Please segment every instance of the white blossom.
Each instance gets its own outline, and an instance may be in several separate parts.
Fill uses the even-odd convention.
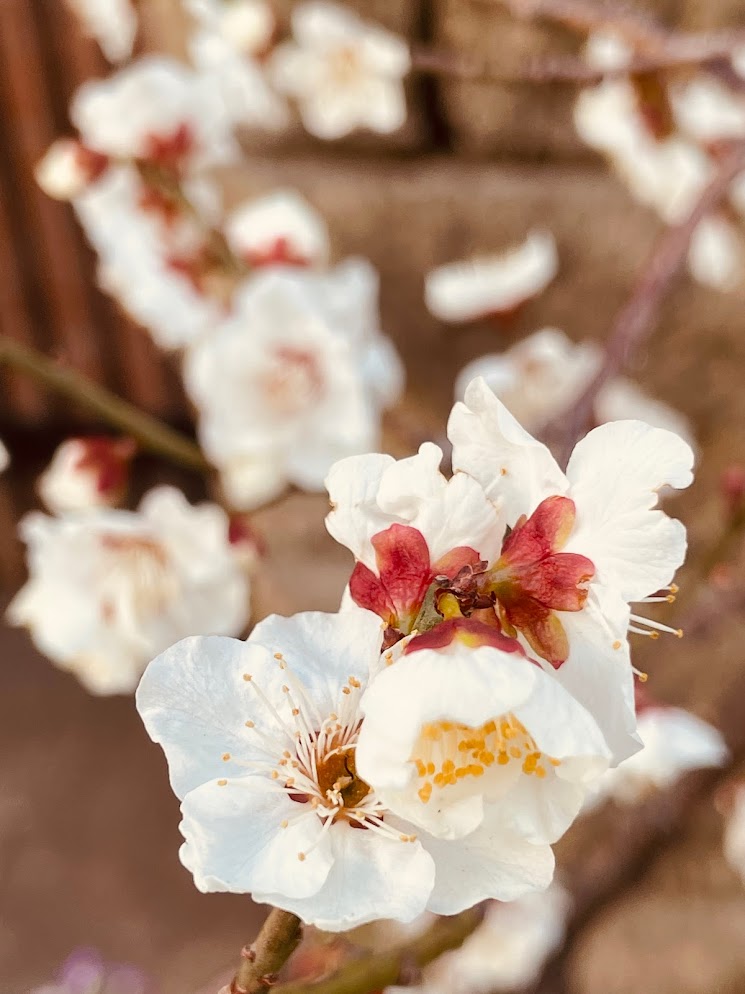
[[[563,685],[594,710],[619,760],[630,754],[635,721],[626,629],[642,634],[676,630],[629,612],[630,602],[674,599],[670,584],[686,553],[685,527],[656,508],[662,487],[686,488],[692,480],[693,452],[676,434],[635,421],[616,421],[593,429],[575,448],[564,475],[547,448],[523,430],[483,380],[477,379],[466,389],[465,402],[455,404],[447,429],[453,445],[453,467],[475,478],[493,501],[498,502],[511,532],[504,542],[496,574],[506,578],[502,610],[505,619],[543,660],[552,660]],[[512,599],[527,596],[509,623]],[[535,606],[555,604],[548,614]]]
[[[278,131],[289,123],[288,109],[284,101],[271,87],[259,57],[264,55],[270,46],[276,25],[273,11],[270,5],[262,0],[187,0],[186,6],[196,21],[188,41],[189,54],[194,65],[221,100],[233,124]]]
[[[728,863],[745,884],[745,786],[740,782],[734,788],[727,807],[723,843],[724,854]]]
[[[8,450],[4,444],[0,439],[0,473],[7,469],[10,463],[10,456]]]
[[[237,51],[253,56],[260,55],[269,48],[276,26],[276,19],[271,4],[264,0],[184,0],[185,8],[197,22],[207,30],[220,36]]]
[[[699,283],[721,291],[731,291],[741,285],[745,276],[745,241],[738,228],[725,217],[714,213],[703,219],[696,228],[691,238],[688,255],[688,264],[690,273]]]
[[[156,206],[151,210],[146,208],[148,191],[135,171],[126,166],[113,168],[75,200],[74,206],[87,237],[98,254],[98,284],[116,299],[129,314],[149,331],[158,345],[167,349],[183,347],[207,332],[224,317],[224,307],[202,282],[209,279],[210,271],[202,267],[200,234],[188,217],[161,215]],[[193,200],[203,206],[205,218],[215,210],[209,185],[194,182],[191,186]],[[193,273],[188,265],[193,262]]]
[[[250,892],[255,900],[281,907],[326,930],[339,931],[381,918],[411,921],[428,907],[459,909],[485,893],[511,898],[548,885],[554,867],[549,847],[530,845],[504,829],[501,836],[479,832],[454,844],[417,835],[406,822],[386,811],[374,786],[360,778],[355,759],[362,718],[359,708],[371,665],[379,659],[380,621],[368,612],[350,611],[336,615],[309,613],[287,618],[273,616],[258,625],[246,643],[222,638],[187,639],[170,649],[150,664],[138,689],[137,704],[150,736],[165,748],[173,790],[182,800],[184,844],[180,856],[202,891]]]
[[[236,295],[233,312],[189,352],[185,366],[185,383],[200,415],[199,434],[207,456],[218,466],[228,500],[237,507],[248,508],[270,499],[291,483],[308,490],[321,490],[326,472],[334,461],[342,456],[375,448],[379,437],[381,409],[392,401],[400,388],[402,372],[397,355],[378,329],[374,293],[375,277],[368,264],[351,260],[330,273],[321,275],[283,270],[262,271],[249,279]]]
[[[425,283],[425,302],[430,312],[440,320],[450,322],[468,322],[482,317],[510,312],[529,299],[540,293],[553,280],[558,268],[558,259],[555,241],[549,232],[536,230],[530,233],[524,243],[500,254],[482,256],[438,267],[427,275]]]
[[[482,377],[519,423],[529,432],[536,433],[546,428],[555,417],[563,415],[580,397],[600,368],[602,361],[602,349],[592,341],[573,343],[561,330],[545,328],[525,338],[505,352],[483,356],[471,362],[458,374],[455,387],[456,399],[462,400],[468,385],[475,378]],[[635,418],[653,426],[674,431],[690,443],[693,431],[684,416],[661,402],[649,397],[632,381],[623,377],[615,377],[602,386],[594,402],[596,424]]]
[[[86,82],[78,89],[71,102],[70,115],[85,146],[94,151],[119,159],[145,159],[184,172],[232,161],[236,157],[237,147],[231,131],[231,120],[220,95],[204,76],[171,59],[153,55],[143,57],[104,80]]]
[[[641,750],[615,768],[607,771],[594,786],[589,806],[595,806],[604,799],[611,798],[619,804],[628,805],[640,803],[652,791],[668,788],[677,782],[680,777],[692,770],[724,766],[729,757],[729,751],[719,731],[698,717],[682,709],[672,707],[646,706],[640,710],[637,729],[644,746]]]
[[[281,44],[271,57],[269,68],[271,79],[280,91],[296,99],[305,129],[317,137],[330,140],[340,138],[361,127],[384,135],[398,130],[406,121],[406,104],[403,81],[410,68],[410,54],[404,40],[380,28],[366,23],[345,7],[325,0],[310,0],[295,7],[292,17],[294,41]]]
[[[387,994],[403,994],[407,990],[417,994],[490,994],[497,991],[513,991],[525,988],[537,980],[546,961],[563,942],[571,899],[563,887],[555,881],[547,891],[531,893],[509,903],[493,902],[488,906],[483,923],[465,941],[458,949],[445,953],[424,969],[421,981],[412,988],[387,988]]]
[[[278,190],[264,196],[240,204],[231,211],[225,222],[225,233],[232,249],[252,266],[277,264],[307,266],[322,268],[328,264],[330,249],[328,228],[323,218],[295,190]]]
[[[698,141],[707,142],[722,139],[735,139],[745,137],[745,99],[711,77],[700,75],[672,92],[674,113],[678,125],[684,133]]]
[[[148,660],[175,640],[193,632],[239,633],[248,620],[249,581],[228,541],[228,519],[224,511],[213,503],[192,507],[178,490],[162,486],[145,495],[137,512],[101,508],[53,519],[35,511],[21,521],[21,535],[28,546],[29,580],[9,606],[8,618],[12,624],[27,626],[37,647],[62,669],[72,672],[94,694],[132,693]]]
[[[392,653],[363,696],[361,706],[364,717],[356,752],[357,769],[391,811],[438,839],[461,839],[478,830],[492,835],[496,847],[500,832],[506,829],[533,845],[545,846],[556,841],[578,815],[590,784],[607,768],[611,756],[595,719],[563,688],[553,673],[546,672],[523,654],[517,642],[480,623],[456,618],[408,641],[397,661]],[[470,900],[463,894],[463,907],[484,897],[484,881],[473,881]],[[432,910],[450,914],[454,908],[430,906]]]
[[[138,28],[137,15],[131,0],[67,0],[68,5],[80,20],[87,34],[95,38],[108,61],[117,63],[126,60],[131,54]]]
[[[38,480],[37,489],[44,504],[54,515],[116,505],[123,498],[128,480],[130,461],[135,451],[133,440],[96,437],[66,439],[56,450],[50,464]]]

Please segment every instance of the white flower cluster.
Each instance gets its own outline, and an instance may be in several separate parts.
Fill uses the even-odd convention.
[[[713,175],[720,143],[745,137],[745,99],[715,79],[698,75],[689,81],[668,84],[631,76],[610,78],[581,92],[575,106],[575,123],[582,140],[608,157],[635,199],[655,210],[667,225],[684,221]],[[745,175],[738,176],[730,188],[727,209],[711,213],[700,222],[691,241],[688,258],[689,271],[697,281],[723,291],[733,290],[745,280],[745,240],[730,215],[745,214]],[[585,57],[596,68],[618,70],[627,66],[633,53],[621,39],[607,32],[590,36]],[[734,61],[735,72],[742,62]]]
[[[237,154],[230,108],[211,76],[162,58],[148,56],[104,81],[85,84],[74,98],[71,115],[81,137],[54,145],[38,169],[39,182],[54,195],[71,198],[87,235],[99,255],[99,282],[163,348],[184,350],[184,385],[199,414],[199,433],[206,455],[220,471],[225,496],[232,507],[246,510],[273,498],[289,484],[320,491],[327,471],[336,459],[378,447],[382,411],[397,400],[403,385],[402,365],[391,343],[380,331],[377,273],[367,260],[352,258],[331,267],[329,236],[323,219],[293,191],[281,190],[235,207],[224,218],[218,192],[205,169],[229,162]],[[219,31],[231,41],[259,48],[271,33],[272,24],[240,4],[230,6],[230,25],[221,24],[228,10],[201,0],[190,5],[203,30]]]
[[[149,659],[174,641],[192,633],[210,631],[227,635],[240,635],[248,623],[250,595],[248,544],[251,536],[232,525],[225,511],[214,504],[190,505],[181,492],[171,487],[157,487],[145,495],[136,512],[115,508],[124,496],[133,446],[127,440],[83,438],[64,441],[39,481],[39,493],[53,517],[34,511],[21,520],[20,533],[28,548],[29,579],[6,611],[9,623],[29,627],[36,646],[59,667],[73,673],[92,694],[132,693]]]
[[[411,921],[424,911],[450,915],[486,898],[510,902],[548,886],[553,876],[552,844],[567,830],[604,773],[640,749],[628,633],[675,631],[633,612],[632,603],[664,600],[687,547],[684,527],[656,507],[661,488],[689,486],[694,455],[680,436],[633,420],[599,426],[578,444],[564,474],[546,448],[523,430],[483,380],[476,379],[452,411],[449,426],[454,472],[449,480],[438,470],[442,452],[429,442],[407,460],[380,455],[352,456],[334,465],[327,482],[333,508],[326,522],[333,537],[353,551],[356,561],[340,613],[267,618],[242,642],[224,638],[189,638],[152,661],[138,689],[137,704],[149,733],[165,749],[173,788],[182,801],[183,861],[200,889],[246,892],[328,930],[341,930],[381,918]]]

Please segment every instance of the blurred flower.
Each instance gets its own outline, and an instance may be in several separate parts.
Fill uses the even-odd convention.
[[[594,713],[618,761],[636,751],[635,718],[627,630],[647,634],[673,630],[629,612],[629,602],[642,601],[668,586],[685,556],[686,540],[684,526],[656,509],[659,490],[666,485],[682,489],[691,484],[693,455],[689,446],[675,434],[635,421],[614,422],[594,429],[576,445],[564,475],[547,448],[523,430],[482,379],[474,380],[466,390],[464,403],[455,403],[447,430],[453,446],[453,467],[480,482],[490,500],[497,502],[509,528],[498,560],[484,577],[507,633],[514,632],[541,658],[555,667],[559,681]]]
[[[248,201],[233,209],[226,220],[225,233],[231,248],[251,266],[281,265],[326,267],[330,250],[328,229],[323,218],[295,190],[278,190],[257,199]]]
[[[705,143],[722,139],[737,139],[745,136],[745,99],[710,76],[700,75],[683,85],[673,89],[672,96],[674,113],[678,124],[684,133],[697,140]]]
[[[57,448],[50,464],[40,477],[37,485],[39,494],[46,507],[54,514],[87,510],[97,507],[117,505],[125,495],[129,474],[130,462],[136,451],[134,440],[126,438],[88,437],[67,439]]]
[[[257,626],[247,642],[224,639],[189,639],[168,650],[148,667],[137,694],[137,705],[149,733],[166,750],[174,792],[182,799],[183,862],[203,891],[250,892],[257,901],[279,906],[324,929],[335,932],[384,917],[410,922],[429,905],[435,910],[456,911],[490,895],[515,897],[549,884],[554,862],[549,848],[526,843],[504,828],[478,829],[467,838],[452,842],[412,834],[410,825],[388,812],[371,784],[362,779],[356,768],[356,750],[362,715],[359,708],[371,665],[377,664],[381,633],[379,620],[368,612],[351,610],[337,615],[307,613],[288,618],[270,617]]]
[[[144,973],[135,967],[127,965],[106,963],[95,949],[80,948],[74,951],[63,964],[55,980],[33,989],[30,994],[147,994],[154,989]]]
[[[198,23],[213,33],[220,35],[236,50],[252,56],[256,56],[266,52],[270,45],[276,26],[276,20],[271,4],[263,0],[201,0],[185,0],[184,7]]]
[[[107,156],[91,151],[75,139],[59,139],[52,144],[35,168],[35,178],[41,189],[52,198],[65,201],[72,200],[81,195],[86,188],[103,174],[109,165],[109,160]]]
[[[9,466],[10,462],[10,456],[8,450],[4,444],[0,439],[0,472],[3,472]]]
[[[425,303],[430,312],[441,321],[462,323],[488,316],[511,313],[525,301],[539,294],[557,274],[558,262],[555,240],[548,231],[532,231],[524,243],[503,253],[447,264],[429,272],[425,282]]]
[[[415,994],[490,994],[497,991],[513,991],[525,988],[537,980],[547,959],[558,949],[564,939],[567,917],[571,904],[569,894],[555,881],[546,891],[530,894],[509,903],[493,902],[489,904],[483,923],[458,949],[444,954],[425,969],[420,983],[408,988],[387,988],[387,994],[403,994],[407,990]]]
[[[193,632],[239,633],[248,621],[249,580],[229,542],[227,514],[215,504],[190,505],[177,489],[159,486],[144,497],[137,512],[101,509],[54,519],[35,512],[22,519],[20,533],[29,548],[29,579],[8,608],[9,623],[28,627],[37,648],[61,668],[72,672],[95,695],[132,692],[149,658],[176,640]]]
[[[288,109],[283,99],[270,88],[261,59],[269,49],[276,26],[274,14],[270,5],[262,0],[187,0],[186,7],[196,22],[187,42],[192,63],[221,99],[233,124],[277,130],[285,127],[289,121]]]
[[[725,825],[723,843],[724,854],[728,863],[745,884],[745,784],[738,782],[733,785],[728,785],[727,794],[724,805]]]
[[[523,339],[511,348],[501,353],[482,356],[463,367],[456,380],[455,391],[456,399],[461,400],[469,383],[480,375],[520,424],[530,433],[540,433],[558,416],[563,415],[579,398],[600,368],[602,361],[602,350],[593,342],[573,343],[561,330],[545,328]],[[596,424],[635,418],[653,426],[674,431],[687,441],[691,441],[692,431],[684,416],[660,402],[648,397],[633,381],[616,376],[601,388],[595,402],[595,420]]]
[[[312,0],[296,7],[291,18],[295,41],[282,44],[274,51],[269,64],[270,77],[279,90],[296,99],[304,126],[311,133],[322,139],[338,139],[361,127],[384,135],[398,130],[406,121],[406,104],[403,81],[410,68],[410,57],[407,45],[401,38],[378,27],[365,23],[345,7],[323,0]]]
[[[367,264],[352,260],[328,274],[276,271],[258,272],[237,292],[233,312],[187,354],[184,382],[200,414],[199,434],[206,453],[218,468],[229,503],[246,509],[269,500],[290,483],[309,490],[322,490],[324,476],[335,459],[375,447],[379,436],[381,409],[392,401],[401,384],[401,361],[378,329],[376,308],[368,277],[375,277]]]
[[[70,115],[84,145],[90,149],[117,159],[135,159],[144,160],[180,174],[201,168],[233,161],[238,151],[231,130],[232,125],[221,97],[203,76],[174,60],[153,55],[141,58],[103,81],[88,81],[78,89],[71,102]]]
[[[130,0],[67,0],[67,4],[80,20],[87,34],[95,38],[108,62],[122,62],[131,55],[137,31],[137,14]]]
[[[720,732],[712,726],[689,712],[679,708],[646,704],[638,709],[638,732],[644,748],[615,768],[608,770],[594,785],[588,808],[610,797],[619,804],[630,805],[641,803],[650,792],[671,787],[686,773],[692,770],[724,766],[729,757],[729,751]]]
[[[732,291],[743,282],[745,275],[745,240],[736,226],[720,214],[713,214],[703,219],[693,233],[688,254],[688,265],[692,276],[700,283],[721,291]]]
[[[575,105],[575,125],[583,141],[605,154],[636,199],[654,209],[667,225],[682,222],[695,206],[714,173],[715,143],[745,135],[745,100],[714,80],[701,77],[682,85],[647,84],[637,78],[607,80],[581,91]],[[694,233],[688,256],[689,271],[696,281],[721,291],[731,291],[745,279],[745,240],[724,214],[716,213],[703,219]],[[586,47],[586,58],[594,65],[610,68],[623,67],[631,53],[621,41],[608,35],[591,36]],[[732,187],[732,201],[738,202],[738,181]]]
[[[113,168],[75,200],[75,209],[87,236],[99,256],[98,277],[100,286],[114,297],[131,316],[148,330],[159,347],[170,349],[182,347],[208,331],[222,319],[225,307],[221,298],[220,271],[215,260],[205,251],[204,234],[189,215],[159,202],[149,209],[149,190],[135,171],[126,165]],[[209,220],[216,212],[212,188],[202,181],[189,184],[188,189],[205,219]]]

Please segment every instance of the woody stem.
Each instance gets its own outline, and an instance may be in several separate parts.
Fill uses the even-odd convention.
[[[142,448],[163,456],[184,467],[208,474],[211,467],[196,444],[158,419],[146,413],[90,380],[77,370],[68,367],[6,336],[0,336],[0,367],[4,364],[28,376],[52,391],[84,407],[114,428],[135,439]]]

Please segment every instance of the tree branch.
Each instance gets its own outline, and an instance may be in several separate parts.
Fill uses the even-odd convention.
[[[603,364],[584,392],[565,415],[555,420],[556,428],[547,433],[547,439],[553,446],[555,454],[560,463],[565,464],[572,449],[590,422],[595,401],[601,388],[627,366],[636,351],[654,331],[660,307],[672,283],[684,264],[692,236],[700,221],[720,204],[726,195],[733,179],[745,169],[745,141],[737,141],[721,161],[714,177],[685,221],[666,229],[660,237],[627,302],[617,316],[607,340]]]
[[[198,446],[185,436],[91,381],[78,371],[63,365],[36,351],[6,336],[0,336],[0,366],[4,364],[27,375],[49,389],[86,408],[111,426],[134,438],[143,449],[159,454],[185,467],[202,472],[209,472],[211,468]]]
[[[671,31],[641,12],[618,4],[592,2],[588,0],[497,0],[509,9],[514,16],[520,18],[540,18],[560,23],[582,34],[598,30],[611,30],[645,55],[664,54],[694,63],[700,63],[731,56],[734,48],[745,44],[745,30],[739,29],[698,32]]]
[[[490,57],[478,58],[451,51],[414,47],[411,52],[412,68],[417,71],[447,78],[512,85],[563,83],[581,86],[595,84],[607,79],[667,71],[693,66],[702,66],[721,76],[724,70],[720,63],[723,57],[715,45],[703,53],[692,47],[680,46],[634,57],[625,65],[614,68],[596,68],[581,58],[570,56],[535,57],[524,60],[521,65],[495,64]]]
[[[235,976],[229,987],[224,988],[219,994],[258,994],[265,991],[275,983],[277,975],[302,940],[302,924],[298,916],[274,907],[268,915],[254,944],[243,949],[241,961]]]
[[[379,991],[400,981],[402,974],[410,967],[423,968],[442,954],[461,945],[483,920],[483,907],[478,906],[451,917],[439,918],[425,932],[408,944],[395,948],[388,952],[366,955],[351,961],[327,978],[313,982],[295,981],[279,985],[274,990],[274,994],[367,994],[371,991]]]

